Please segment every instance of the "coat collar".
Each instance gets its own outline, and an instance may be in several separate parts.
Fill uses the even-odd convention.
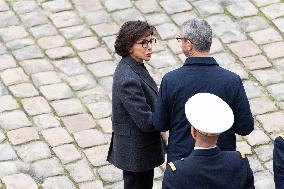
[[[138,74],[141,79],[157,94],[158,94],[158,90],[157,86],[155,82],[147,70],[148,69],[143,68],[143,66],[138,64],[131,56],[126,56],[128,57],[124,57],[122,60],[130,66],[134,72]]]
[[[191,154],[189,155],[192,156],[212,156],[220,153],[221,151],[219,147],[214,147],[216,148],[206,149],[199,149],[193,150]]]
[[[214,65],[218,65],[218,63],[216,61],[213,57],[190,57],[186,59],[184,65],[184,66],[195,65],[205,66]]]

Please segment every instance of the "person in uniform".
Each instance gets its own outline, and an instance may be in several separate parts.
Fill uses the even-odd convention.
[[[284,189],[284,133],[283,133],[275,139],[274,143],[273,158],[273,168],[274,176],[275,188],[278,189]]]
[[[118,33],[115,43],[115,47],[116,53],[122,57],[116,68],[113,78],[112,99],[112,127],[113,131],[107,159],[110,163],[123,171],[124,189],[152,189],[154,174],[154,168],[160,165],[164,162],[164,155],[160,133],[154,129],[152,119],[152,113],[155,107],[155,102],[158,91],[156,83],[150,75],[144,64],[144,61],[149,61],[152,53],[152,43],[156,42],[153,37],[154,27],[143,21],[129,21],[122,25]]]
[[[190,97],[198,93],[208,93],[215,94],[227,103],[233,111],[235,120],[233,126],[228,130],[219,136],[218,145],[221,150],[231,151],[236,150],[236,134],[243,136],[250,134],[254,128],[254,123],[249,104],[241,79],[238,75],[225,69],[220,67],[214,58],[210,56],[210,48],[212,41],[212,31],[210,25],[204,20],[194,19],[190,19],[183,24],[181,31],[181,36],[177,38],[181,45],[183,52],[187,58],[183,66],[166,74],[162,80],[158,95],[156,109],[153,115],[153,123],[155,128],[159,131],[169,131],[169,136],[167,150],[167,162],[178,160],[189,155],[193,149],[194,145],[194,140],[189,131],[191,125],[187,120],[184,111],[184,105]]]
[[[197,93],[187,101],[185,105],[185,113],[188,120],[191,124],[191,134],[195,141],[195,147],[191,154],[183,159],[168,163],[166,169],[162,185],[162,189],[254,189],[254,177],[247,158],[242,154],[236,151],[221,151],[217,144],[217,142],[219,135],[227,130],[233,125],[234,119],[233,113],[229,105],[220,98],[215,95],[208,93]]]

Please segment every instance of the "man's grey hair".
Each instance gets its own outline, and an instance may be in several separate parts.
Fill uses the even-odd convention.
[[[200,52],[209,51],[212,43],[212,30],[210,26],[207,21],[199,19],[194,18],[187,21],[183,24],[183,37],[190,40],[193,44],[196,50]]]

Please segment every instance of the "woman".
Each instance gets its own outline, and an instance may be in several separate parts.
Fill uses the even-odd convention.
[[[144,65],[144,61],[149,61],[152,53],[152,43],[156,41],[153,37],[154,27],[145,22],[139,21],[130,21],[123,24],[119,32],[115,42],[115,52],[122,57],[115,71],[113,79],[112,100],[112,124],[113,132],[107,160],[118,168],[123,170],[124,189],[151,189],[153,185],[154,168],[162,164],[164,161],[161,137],[159,132],[155,131],[152,125],[152,113],[154,110],[154,103],[157,96],[157,86]]]

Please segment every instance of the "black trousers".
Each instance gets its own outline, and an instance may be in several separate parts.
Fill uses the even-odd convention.
[[[152,189],[153,186],[154,170],[153,168],[152,170],[144,172],[136,172],[124,171],[123,169],[123,171],[124,189]]]

